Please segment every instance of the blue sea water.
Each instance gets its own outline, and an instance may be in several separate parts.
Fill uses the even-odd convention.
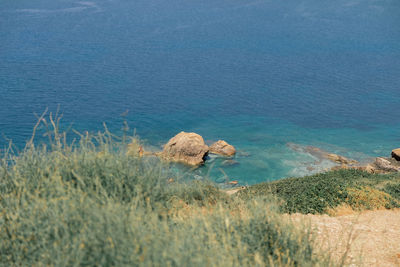
[[[144,139],[148,147],[158,148],[179,131],[194,131],[202,135],[208,143],[222,138],[236,146],[239,152],[235,159],[240,164],[225,166],[222,158],[212,158],[205,166],[193,171],[203,177],[209,170],[212,178],[218,180],[226,174],[231,179],[247,184],[289,176],[303,175],[329,167],[329,163],[313,164],[317,159],[308,154],[292,151],[286,143],[317,146],[323,149],[360,160],[375,156],[387,156],[394,147],[400,147],[400,0],[287,0],[91,0],[85,1],[63,0],[1,0],[0,8],[0,146],[5,147],[10,139],[21,148],[30,135],[36,120],[34,113],[41,114],[47,107],[54,112],[60,105],[64,123],[79,131],[97,132],[105,121],[112,131],[120,132],[124,119]],[[129,110],[126,116],[120,115]]]

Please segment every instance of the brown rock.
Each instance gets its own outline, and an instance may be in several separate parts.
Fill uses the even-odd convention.
[[[217,154],[225,156],[232,156],[236,153],[236,149],[233,146],[222,140],[219,140],[210,146],[210,153]]]
[[[375,173],[375,169],[371,164],[367,164],[365,167],[365,171],[369,173]]]
[[[325,153],[327,154],[323,154],[323,158],[324,157],[334,162],[342,164],[346,164],[346,165],[350,164],[354,164],[358,163],[357,161],[350,159],[346,158],[346,157],[331,153]]]
[[[205,144],[203,139],[199,134],[192,133],[181,132],[175,136],[168,141],[163,150],[160,154],[160,156],[167,160],[185,163],[189,165],[198,165],[203,164],[210,148]]]
[[[340,166],[335,166],[330,169],[331,170],[336,170],[349,169],[349,166],[345,164],[341,164]]]
[[[302,153],[307,153],[319,159],[327,159],[331,161],[343,165],[341,164],[350,165],[354,165],[358,163],[356,160],[350,159],[343,156],[332,153],[330,153],[321,149],[317,147],[311,146],[303,146],[296,144],[292,143],[288,143],[287,146],[293,150]]]
[[[378,157],[375,161],[375,165],[376,165],[378,169],[386,171],[400,171],[400,168],[392,165],[392,163],[388,160],[384,158]]]
[[[399,148],[392,150],[391,154],[392,158],[397,159],[395,160],[400,161],[400,148]]]
[[[354,169],[368,172],[369,173],[375,173],[379,172],[375,166],[375,164],[366,164],[368,165],[360,166],[352,166],[351,169]]]

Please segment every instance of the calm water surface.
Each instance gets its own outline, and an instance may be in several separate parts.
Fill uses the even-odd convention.
[[[328,167],[329,163],[313,164],[316,159],[306,154],[297,153],[286,147],[288,142],[312,145],[361,160],[378,155],[388,155],[391,149],[400,145],[400,2],[396,0],[344,0],[332,1],[318,0],[290,1],[268,0],[108,0],[78,1],[62,0],[1,0],[0,7],[0,144],[4,148],[9,138],[21,147],[31,134],[35,119],[34,113],[41,113],[47,107],[54,112],[60,104],[64,123],[80,131],[87,130],[94,132],[101,129],[105,121],[113,131],[120,132],[124,118],[150,146],[157,148],[181,130],[198,132],[208,143],[222,138],[235,145],[240,152],[235,159],[239,164],[224,167],[224,159],[214,158],[202,168],[194,172],[202,177],[212,165],[211,177],[219,180],[224,172],[231,178],[246,184],[293,175],[304,175],[310,172],[310,164],[318,170]],[[128,109],[127,117],[120,116]]]

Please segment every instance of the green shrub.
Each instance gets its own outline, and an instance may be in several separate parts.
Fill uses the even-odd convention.
[[[399,201],[400,201],[400,183],[393,183],[395,184],[390,183],[385,186],[384,191],[386,192]]]
[[[356,201],[354,191],[348,192],[352,188],[372,188],[375,193],[379,191],[381,195],[385,193],[377,188],[383,183],[399,179],[399,174],[384,175],[380,174],[370,174],[366,172],[358,170],[337,170],[299,178],[287,178],[272,182],[258,184],[251,186],[240,192],[239,196],[244,199],[250,199],[256,196],[272,194],[278,197],[281,201],[281,212],[293,213],[298,212],[306,214],[310,213],[314,214],[327,212],[342,204],[348,204],[355,209],[369,209],[376,208],[377,203],[366,203],[364,200],[363,205]],[[387,200],[385,207],[390,208],[397,207],[397,202],[393,201],[391,197],[396,197],[396,189],[385,190],[390,196],[386,196]],[[373,201],[373,197],[369,200]]]

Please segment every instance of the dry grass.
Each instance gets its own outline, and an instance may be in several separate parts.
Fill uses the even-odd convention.
[[[348,215],[356,213],[356,211],[349,205],[345,203],[344,203],[334,208],[329,208],[326,213],[331,216],[339,216]]]
[[[316,242],[324,254],[328,251],[333,261],[339,264],[343,263],[344,266],[381,267],[400,267],[400,209],[393,210],[381,210],[357,212],[350,214],[334,217],[326,215],[311,215],[293,214],[289,216],[297,225],[306,224],[311,225]]]
[[[0,266],[267,266],[326,266],[330,264],[325,258],[314,256],[312,243],[309,233],[297,230],[292,224],[283,222],[274,201],[266,198],[245,200],[229,196],[212,183],[205,181],[199,182],[186,180],[154,157],[140,157],[140,141],[125,137],[118,139],[107,131],[94,136],[85,133],[73,145],[65,141],[65,136],[55,128],[47,145],[35,145],[32,138],[22,153],[15,154],[10,150],[0,157]]]

